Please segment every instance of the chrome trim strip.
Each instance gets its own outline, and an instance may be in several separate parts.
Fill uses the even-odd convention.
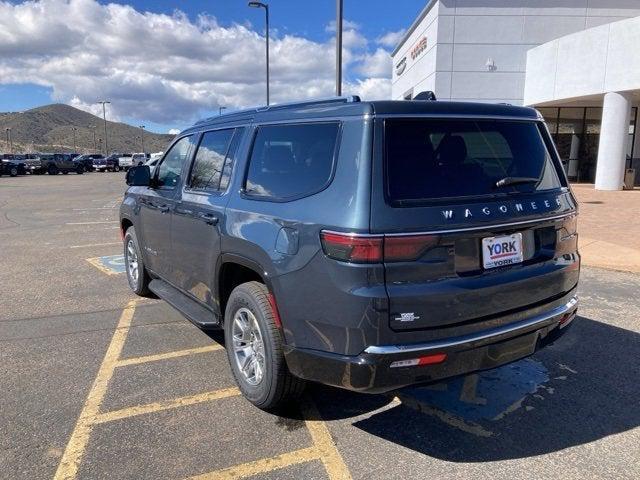
[[[521,330],[525,331],[534,327],[542,327],[546,323],[566,313],[570,312],[576,308],[578,303],[578,299],[575,295],[570,301],[549,311],[521,321],[504,326],[478,333],[455,338],[419,344],[403,345],[369,346],[364,351],[365,353],[381,355],[386,355],[413,352],[428,352],[437,349],[445,349],[453,347],[481,342],[512,333],[516,333]]]
[[[444,234],[500,228],[538,223],[566,218],[568,217],[578,215],[576,210],[560,215],[548,217],[543,217],[535,219],[501,224],[490,224],[472,227],[467,227],[445,230],[436,230],[416,232],[396,233],[389,233],[369,234],[352,232],[338,231],[323,229],[323,232],[360,237],[370,237],[377,238],[385,236],[389,237],[398,236],[404,236],[435,235]]]

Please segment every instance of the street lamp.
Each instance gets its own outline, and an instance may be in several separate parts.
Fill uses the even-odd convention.
[[[12,155],[13,154],[12,139],[11,134],[12,128],[8,127],[6,129],[7,143],[9,147],[9,151]]]
[[[98,128],[94,125],[89,125],[88,127],[92,130],[93,136],[94,153],[97,153],[96,136],[96,128]]]
[[[249,7],[256,8],[264,8],[265,12],[266,34],[266,94],[266,105],[268,106],[270,102],[269,89],[269,25],[269,8],[268,4],[261,2],[254,1],[250,1],[248,4]]]
[[[145,125],[140,125],[139,127],[141,130],[141,137],[142,153],[145,153],[144,142],[144,133]]]
[[[223,115],[222,114],[222,112],[224,109],[225,111],[227,107],[221,106],[219,106],[219,116]]]
[[[343,0],[336,0],[336,96],[342,96],[342,40],[343,18]]]
[[[108,156],[108,147],[107,132],[106,111],[105,105],[112,103],[109,101],[98,101],[97,103],[102,105],[103,110],[104,132],[104,148],[105,156]]]

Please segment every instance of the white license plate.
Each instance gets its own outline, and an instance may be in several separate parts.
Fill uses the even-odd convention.
[[[482,238],[482,247],[483,265],[485,269],[495,268],[523,262],[522,233],[516,233],[511,235]]]

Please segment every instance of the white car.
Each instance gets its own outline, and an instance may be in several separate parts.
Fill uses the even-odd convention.
[[[132,155],[132,164],[133,166],[142,165],[144,164],[148,161],[150,157],[145,153],[135,153],[133,154]]]
[[[135,165],[133,163],[132,154],[121,154],[119,157],[119,164],[120,168],[125,170],[126,172],[131,166]]]
[[[160,155],[152,154],[150,159],[146,162],[143,164],[149,166],[151,175],[153,175],[153,173],[159,161],[162,157],[162,155]]]

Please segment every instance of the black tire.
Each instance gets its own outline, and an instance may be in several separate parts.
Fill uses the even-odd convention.
[[[120,171],[120,167],[118,166],[114,166],[113,170],[111,171],[115,172],[119,172]]]
[[[304,389],[305,381],[293,376],[289,371],[283,353],[283,342],[281,333],[275,321],[275,316],[268,298],[269,292],[265,285],[255,281],[251,281],[240,285],[233,290],[227,303],[225,315],[225,343],[228,358],[234,378],[244,397],[257,407],[264,410],[277,410],[289,404],[301,395]],[[263,350],[263,374],[260,382],[254,385],[245,376],[238,364],[234,347],[233,331],[236,314],[241,314],[242,310],[251,312],[257,323],[262,338]]]
[[[11,178],[12,177],[16,177],[18,175],[18,171],[17,167],[11,167],[9,173]]]
[[[142,258],[141,251],[135,232],[134,227],[129,227],[125,233],[124,244],[124,249],[125,271],[130,288],[139,296],[150,296],[150,291],[148,287],[150,281],[150,277],[144,266]],[[137,278],[134,278],[131,273],[130,264],[132,258],[129,249],[130,244],[135,253],[137,264]]]
[[[78,175],[82,175],[85,171],[84,167],[80,166],[78,166],[76,170],[76,172]]]
[[[59,171],[59,169],[54,165],[49,165],[48,169],[47,170],[49,175],[58,175]]]

